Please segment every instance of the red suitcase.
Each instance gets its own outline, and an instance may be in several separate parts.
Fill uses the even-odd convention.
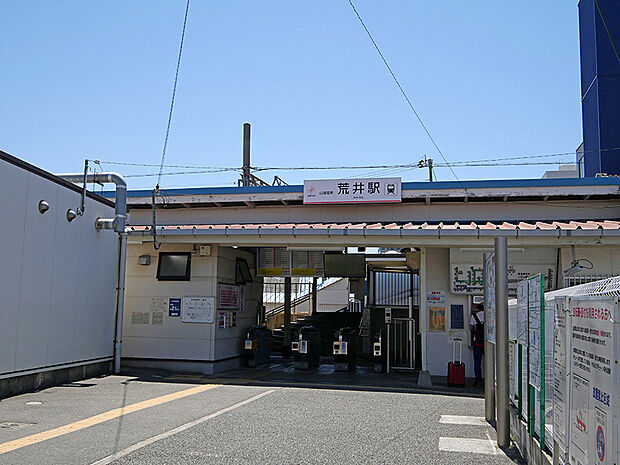
[[[453,341],[453,354],[452,360],[448,364],[448,373],[447,380],[449,386],[465,387],[465,365],[462,361],[462,355],[463,341],[459,338],[455,338]],[[456,355],[457,342],[460,348],[460,354],[457,362]]]

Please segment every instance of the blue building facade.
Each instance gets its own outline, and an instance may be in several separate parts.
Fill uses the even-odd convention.
[[[620,0],[580,0],[579,7],[581,69],[581,85],[583,128],[583,170],[580,174],[590,177],[600,173],[620,175]]]

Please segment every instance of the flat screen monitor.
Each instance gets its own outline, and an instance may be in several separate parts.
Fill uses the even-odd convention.
[[[350,254],[324,253],[324,271],[325,277],[341,277],[360,278],[365,277],[366,273],[365,264],[365,254]]]
[[[157,279],[161,281],[172,281],[176,280],[181,281],[186,280],[190,280],[191,256],[191,252],[180,252],[176,253],[172,252],[161,252],[159,255],[157,274]]]

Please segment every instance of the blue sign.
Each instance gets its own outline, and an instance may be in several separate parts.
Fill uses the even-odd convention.
[[[463,305],[459,304],[451,304],[451,329],[464,329],[464,322]]]
[[[181,311],[181,298],[170,298],[169,301],[169,317],[180,317]]]

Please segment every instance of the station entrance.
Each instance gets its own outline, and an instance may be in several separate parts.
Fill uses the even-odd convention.
[[[258,323],[272,332],[272,354],[279,358],[294,357],[297,369],[317,368],[321,364],[333,364],[335,371],[352,371],[358,366],[370,367],[377,373],[399,372],[412,374],[421,369],[421,341],[419,319],[419,251],[410,249],[383,251],[388,253],[366,253],[366,249],[344,248],[347,253],[330,251],[291,251],[262,248],[257,250],[257,274],[271,275],[302,270],[304,274],[316,273],[323,276],[263,276],[263,312],[259,314]],[[246,347],[254,347],[249,334]]]

